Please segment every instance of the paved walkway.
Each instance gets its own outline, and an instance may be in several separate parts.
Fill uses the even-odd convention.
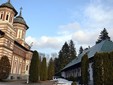
[[[32,83],[28,84],[24,82],[26,81],[9,81],[5,82],[0,82],[0,85],[53,85],[54,82],[50,81],[42,81],[39,83]]]

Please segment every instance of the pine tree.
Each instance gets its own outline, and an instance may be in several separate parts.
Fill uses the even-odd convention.
[[[99,38],[96,42],[96,44],[97,44],[104,40],[109,40],[110,42],[110,36],[109,38],[108,33],[106,29],[104,27],[103,31],[101,31]]]
[[[88,72],[89,64],[89,60],[87,54],[86,54],[82,57],[81,64],[81,72],[82,82],[84,85],[88,85],[88,79],[89,73]]]
[[[67,62],[69,62],[76,58],[76,50],[74,46],[74,44],[72,40],[70,40],[69,47],[69,59],[68,57],[69,61]]]
[[[43,81],[47,80],[47,65],[46,58],[44,56],[43,59],[41,63],[41,68],[40,79]]]
[[[83,50],[82,46],[80,46],[79,53],[80,55],[83,51]]]
[[[76,52],[73,41],[71,39],[69,45],[68,44],[66,41],[59,52],[58,58],[55,59],[55,73],[59,72],[60,70],[64,68],[67,64],[75,58],[76,58]]]
[[[66,41],[62,48],[59,54],[59,56],[60,66],[61,66],[59,71],[65,67],[65,64],[66,66],[69,62],[69,47],[67,43]]]
[[[51,80],[53,78],[54,74],[54,62],[52,58],[49,60],[48,69],[48,79]]]
[[[29,81],[31,82],[35,82],[39,81],[39,76],[40,78],[39,74],[40,76],[40,62],[39,55],[37,51],[33,51],[33,55],[31,61],[29,73]]]
[[[3,56],[0,61],[0,80],[2,80],[8,78],[9,75],[11,70],[11,66],[9,60],[7,56]]]
[[[55,74],[60,70],[60,65],[59,58],[55,58],[54,61]]]

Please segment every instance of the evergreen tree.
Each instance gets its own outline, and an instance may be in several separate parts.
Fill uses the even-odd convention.
[[[103,85],[104,83],[103,84],[104,80],[104,76],[103,63],[103,57],[102,53],[96,53],[94,56],[93,70],[93,77],[94,85]]]
[[[89,73],[88,72],[89,64],[89,60],[87,54],[86,54],[82,57],[81,64],[81,72],[82,82],[84,85],[88,85],[88,79]]]
[[[109,82],[110,84],[108,85],[113,85],[113,53],[112,51],[109,55],[109,63],[110,63],[109,68],[110,72],[109,70]]]
[[[58,58],[55,58],[55,73],[58,73],[61,69],[65,67],[65,66],[68,62],[69,52],[69,47],[66,41],[65,43],[62,47],[62,48],[59,52]]]
[[[109,40],[110,42],[110,36],[109,38],[108,33],[106,29],[104,27],[103,31],[101,31],[99,38],[96,42],[96,44],[97,44],[104,40]]]
[[[58,58],[55,59],[55,73],[59,72],[60,70],[64,68],[67,64],[75,58],[76,58],[76,52],[73,41],[71,39],[69,45],[68,45],[66,41],[59,52]]]
[[[103,75],[103,81],[104,85],[110,85],[108,84],[109,82],[108,83],[109,79],[108,81],[109,77],[109,69],[110,71],[109,66],[110,65],[109,61],[110,63],[109,58],[109,54],[107,53],[102,53],[102,57],[101,55],[103,61],[103,65],[102,69]]]
[[[74,46],[74,44],[72,40],[70,40],[69,47],[69,59],[68,57],[69,61],[67,62],[69,62],[76,58],[76,50]]]
[[[49,60],[48,69],[48,79],[51,80],[53,78],[54,74],[54,62],[52,58]]]
[[[55,74],[60,70],[60,65],[59,58],[55,58],[54,60],[54,64]]]
[[[11,66],[9,60],[7,56],[3,56],[0,61],[0,80],[2,80],[8,78],[9,75],[11,70]]]
[[[112,52],[110,53],[97,53],[94,57],[93,71],[94,81],[94,85],[113,85],[113,76],[112,78],[113,74],[113,53]]]
[[[113,85],[113,77],[112,79],[113,73],[113,62],[112,58],[113,60],[113,55],[110,55],[113,53],[103,53],[103,57],[102,55],[103,61],[103,73],[104,79],[103,77],[104,83],[104,85]],[[111,58],[111,56],[112,56],[112,57]]]
[[[43,59],[41,63],[41,68],[40,79],[43,81],[47,80],[47,65],[46,58],[44,56]]]
[[[40,62],[39,55],[37,51],[33,51],[33,55],[31,61],[29,73],[30,74],[29,77],[29,81],[31,82],[35,82],[39,81],[39,76],[40,78],[39,74],[40,76]]]
[[[77,85],[76,82],[72,82],[72,84],[70,85]]]
[[[66,66],[69,62],[69,47],[66,41],[62,48],[60,52],[59,51],[59,56],[60,66],[60,70],[59,71],[65,67],[65,64]]]
[[[83,51],[83,50],[82,46],[80,46],[79,53],[80,55]]]

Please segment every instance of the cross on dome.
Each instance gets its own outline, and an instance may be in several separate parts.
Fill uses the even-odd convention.
[[[8,0],[8,3],[10,3],[10,0]]]
[[[22,16],[22,8],[23,10],[22,6],[20,9],[20,13],[19,16]]]

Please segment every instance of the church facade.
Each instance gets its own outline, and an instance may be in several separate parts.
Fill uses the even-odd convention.
[[[11,67],[11,71],[9,77],[9,79],[26,79],[29,74],[29,68],[32,56],[32,51],[31,53],[30,46],[25,42],[25,38],[26,30],[29,28],[24,19],[22,16],[22,10],[20,10],[20,12],[18,16],[17,15],[18,13],[11,3],[10,0],[7,1],[7,2],[0,5],[0,60],[1,58],[1,57],[6,56],[9,58],[10,63]]]

